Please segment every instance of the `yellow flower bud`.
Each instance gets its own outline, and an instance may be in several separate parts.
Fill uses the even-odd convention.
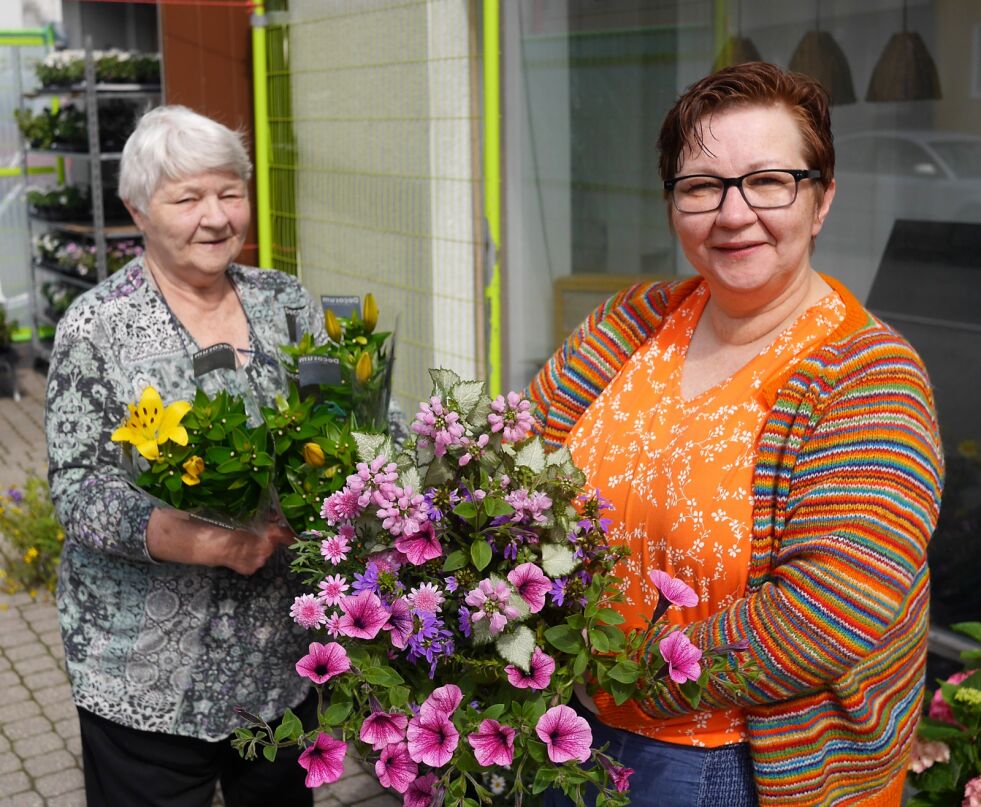
[[[304,444],[303,451],[304,461],[310,466],[314,468],[322,467],[325,463],[325,453],[317,443],[309,442]]]
[[[332,309],[325,310],[325,326],[329,338],[336,343],[340,343],[342,339],[342,332],[340,324]]]
[[[363,319],[364,329],[366,333],[372,333],[377,324],[379,313],[378,307],[372,293],[366,293],[364,300],[364,304]]]
[[[200,474],[205,470],[205,464],[203,460],[200,456],[194,455],[184,462],[182,466],[186,472],[181,477],[182,482],[190,487],[200,483]]]
[[[30,547],[27,551],[23,557],[24,562],[28,564],[32,563],[38,556],[39,554],[38,550],[34,547]]]
[[[371,378],[373,371],[373,367],[371,358],[368,352],[362,352],[355,366],[355,377],[362,384],[367,382]]]

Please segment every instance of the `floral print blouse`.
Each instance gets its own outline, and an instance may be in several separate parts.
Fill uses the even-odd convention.
[[[228,271],[249,321],[250,351],[239,370],[215,370],[195,379],[192,358],[198,347],[173,315],[138,259],[74,302],[59,325],[48,375],[46,419],[50,482],[56,509],[66,534],[57,593],[67,665],[76,703],[82,708],[128,727],[214,740],[225,738],[243,721],[232,711],[237,704],[270,720],[302,701],[307,687],[293,668],[310,640],[289,618],[289,608],[300,587],[281,548],[254,576],[245,577],[228,569],[157,562],[147,553],[146,528],[155,501],[132,485],[121,466],[121,448],[109,438],[148,384],[157,388],[166,404],[178,399],[191,400],[198,385],[211,395],[223,389],[245,397],[254,407],[271,404],[275,395],[286,390],[286,378],[277,360],[278,346],[289,342],[288,315],[320,342],[326,339],[321,308],[292,276],[232,264]]]

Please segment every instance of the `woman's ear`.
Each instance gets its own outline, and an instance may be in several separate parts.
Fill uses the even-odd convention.
[[[815,209],[814,222],[812,228],[812,237],[817,236],[820,231],[829,212],[836,190],[836,180],[832,178],[827,187],[822,194]]]
[[[145,230],[144,224],[145,222],[145,217],[140,211],[127,200],[122,200],[124,205],[129,213],[138,229],[142,232]]]

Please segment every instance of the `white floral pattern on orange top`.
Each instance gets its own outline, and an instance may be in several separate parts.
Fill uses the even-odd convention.
[[[719,612],[744,595],[748,574],[752,512],[751,490],[757,439],[768,410],[760,395],[766,380],[783,372],[836,328],[844,318],[844,304],[836,294],[829,294],[798,317],[772,343],[728,379],[688,400],[681,396],[681,376],[688,345],[710,293],[704,282],[629,361],[586,411],[569,435],[568,445],[577,464],[585,471],[589,485],[613,502],[611,541],[628,545],[632,555],[621,564],[620,575],[625,578],[624,629],[644,626],[657,598],[647,572],[657,568],[690,584],[700,596],[699,605],[682,610],[671,608],[666,615],[670,624],[681,626]],[[664,741],[714,747],[745,740],[743,711],[701,712],[670,720],[653,720],[630,704],[618,707],[602,692],[596,699],[605,723]]]

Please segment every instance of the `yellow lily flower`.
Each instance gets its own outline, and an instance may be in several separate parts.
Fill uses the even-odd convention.
[[[183,483],[189,486],[193,486],[200,483],[200,474],[205,470],[205,464],[203,460],[200,456],[194,455],[182,464],[185,471],[181,478]]]
[[[379,313],[378,307],[372,293],[366,293],[364,300],[364,305],[363,320],[364,328],[366,333],[372,333],[377,324]]]
[[[330,339],[336,343],[340,343],[342,339],[342,331],[339,321],[334,313],[330,308],[325,311],[325,328]]]
[[[303,452],[305,463],[314,468],[322,467],[325,463],[325,455],[321,447],[315,443],[309,442],[303,446]]]
[[[115,430],[110,438],[114,441],[131,443],[147,460],[156,460],[159,456],[159,446],[169,440],[179,445],[187,445],[188,437],[186,430],[180,423],[182,419],[191,408],[191,403],[184,401],[176,401],[165,408],[159,393],[151,385],[144,390],[138,405],[129,404],[129,417],[125,425]]]
[[[362,352],[355,366],[355,375],[357,380],[361,383],[365,383],[371,378],[373,370],[372,360],[368,352]]]

